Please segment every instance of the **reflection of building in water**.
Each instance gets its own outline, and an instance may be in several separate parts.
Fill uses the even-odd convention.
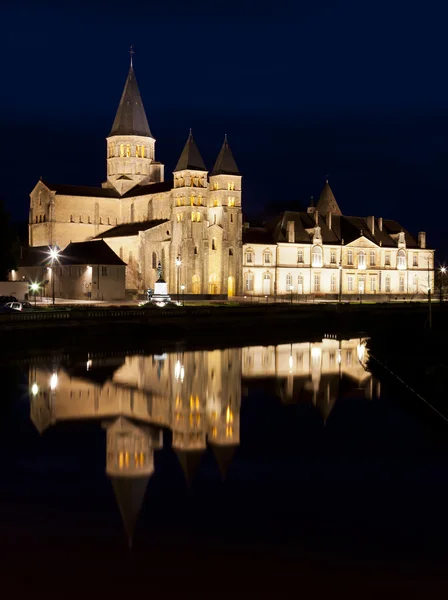
[[[97,419],[107,431],[107,451],[106,472],[111,479],[126,529],[131,540],[149,480],[154,470],[154,451],[163,447],[162,428],[169,428],[172,432],[172,446],[188,479],[193,477],[208,443],[212,446],[220,471],[224,473],[234,449],[239,443],[239,419],[241,395],[241,349],[231,349],[220,351],[196,351],[156,356],[132,356],[113,361],[90,359],[80,365],[62,365],[54,369],[31,367],[29,372],[31,393],[31,419],[40,433],[50,426],[62,421]]]
[[[369,399],[373,397],[373,380],[370,373],[365,370],[364,365],[367,359],[367,350],[364,342],[358,338],[347,340],[325,339],[319,342],[308,342],[262,347],[245,347],[242,352],[242,376],[247,384],[258,380],[266,387],[273,386],[284,402],[311,401],[321,413],[325,422],[328,418],[337,398],[350,392],[362,388]],[[379,382],[375,393],[379,396]]]

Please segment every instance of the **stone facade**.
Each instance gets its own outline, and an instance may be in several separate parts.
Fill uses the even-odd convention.
[[[156,266],[160,259],[171,295],[183,284],[186,294],[225,294],[234,295],[241,292],[242,235],[241,179],[226,138],[210,177],[191,134],[174,173],[173,183],[164,181],[164,165],[155,160],[155,141],[148,125],[132,67],[131,67],[112,130],[107,139],[107,180],[99,188],[51,184],[40,180],[30,195],[29,234],[29,246],[59,246],[62,250],[71,242],[102,238],[127,264],[126,275],[126,289],[141,293],[153,286],[157,277]],[[182,266],[175,266],[178,256]],[[123,230],[125,224],[135,225]]]

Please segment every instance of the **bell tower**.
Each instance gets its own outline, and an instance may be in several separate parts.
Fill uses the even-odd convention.
[[[164,165],[155,161],[155,139],[151,133],[133,67],[131,53],[131,64],[120,102],[111,131],[107,139],[107,181],[106,186],[112,186],[122,195],[138,184],[142,185],[164,181]]]

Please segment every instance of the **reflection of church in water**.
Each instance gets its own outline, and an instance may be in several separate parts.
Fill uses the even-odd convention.
[[[149,480],[154,471],[154,452],[163,447],[163,430],[172,430],[172,444],[187,479],[192,478],[208,446],[214,453],[220,472],[224,477],[240,440],[241,382],[248,386],[259,381],[279,395],[284,402],[310,401],[320,410],[325,422],[340,392],[340,383],[347,380],[344,389],[362,390],[368,398],[374,395],[372,378],[359,362],[366,359],[366,348],[356,340],[341,341],[326,339],[321,342],[264,347],[203,351],[191,351],[149,356],[136,355],[117,358],[91,358],[81,363],[62,363],[54,369],[32,366],[29,373],[32,421],[40,433],[59,422],[98,419],[107,433],[106,473],[110,477],[128,536],[132,538]]]

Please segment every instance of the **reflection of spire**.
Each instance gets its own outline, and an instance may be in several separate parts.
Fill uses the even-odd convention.
[[[217,463],[221,475],[224,480],[227,475],[230,465],[236,452],[237,446],[235,445],[219,445],[213,444],[211,447]]]
[[[130,547],[132,547],[132,541],[136,524],[140,513],[150,476],[143,475],[139,477],[112,477],[111,479],[116,498],[122,517],[125,530],[128,537]]]
[[[203,450],[190,450],[190,451],[175,449],[176,454],[185,476],[188,483],[190,486],[197,473],[199,467],[202,460],[203,454]]]

